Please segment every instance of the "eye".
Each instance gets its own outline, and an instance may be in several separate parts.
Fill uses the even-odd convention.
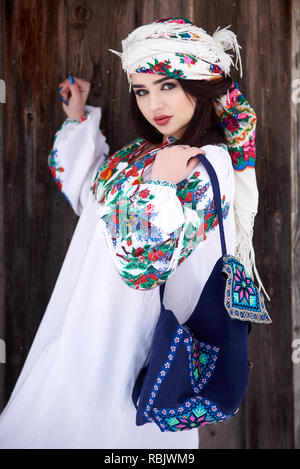
[[[165,86],[166,86],[170,87],[166,89],[170,90],[176,86],[175,83],[171,83],[172,82],[168,83],[164,83],[163,86],[163,90]]]
[[[164,83],[161,88],[161,90],[171,90],[176,87],[175,83],[170,82],[168,83]],[[148,92],[149,91],[143,90],[138,90],[135,92],[136,96],[145,96]],[[165,88],[166,87],[168,88]]]
[[[146,92],[147,95],[147,91],[145,90],[139,90],[135,92],[136,96],[144,96]]]

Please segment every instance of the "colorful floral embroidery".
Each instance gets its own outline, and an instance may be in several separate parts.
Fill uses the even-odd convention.
[[[201,241],[205,240],[209,232],[215,229],[218,225],[217,213],[215,208],[213,198],[207,194],[212,194],[211,181],[203,183],[199,171],[195,171],[191,177],[177,185],[168,181],[152,180],[143,181],[143,175],[146,168],[153,162],[158,149],[153,150],[149,153],[139,152],[145,143],[142,139],[137,139],[113,155],[97,174],[91,189],[99,206],[101,222],[108,242],[113,250],[114,259],[123,280],[130,286],[137,289],[147,290],[157,286],[168,278],[177,266],[187,258]],[[185,215],[185,222],[171,233],[167,234],[155,224],[159,214],[161,201],[157,204],[158,191],[155,189],[161,187],[167,190],[175,191]],[[228,216],[230,205],[223,195],[222,200],[222,211],[224,220]],[[176,142],[171,136],[166,144]]]
[[[179,326],[176,331],[170,345],[167,356],[156,378],[155,382],[151,391],[143,413],[148,422],[156,421],[162,431],[181,431],[191,429],[195,427],[223,421],[235,414],[226,414],[221,411],[214,402],[200,396],[196,396],[185,401],[179,406],[172,408],[159,408],[155,407],[155,402],[159,393],[160,388],[167,376],[174,360],[178,349],[183,342],[189,353],[189,365],[192,373],[191,380],[193,386],[199,385],[195,390],[197,394],[209,380],[213,372],[220,348],[202,343],[198,343],[193,346],[194,339],[191,335],[190,330],[184,326]],[[198,362],[202,361],[201,368]]]
[[[198,394],[207,384],[213,375],[215,369],[216,363],[220,349],[219,347],[213,346],[196,340],[195,336],[186,328],[186,331],[191,334],[189,339],[185,339],[184,342],[188,353],[191,383],[194,388],[195,394]],[[181,327],[185,329],[185,325]]]
[[[107,213],[102,218],[106,224],[106,229],[120,258],[121,277],[130,286],[141,289],[151,289],[168,278],[172,271],[170,263],[174,250],[178,249],[178,263],[183,262],[192,252],[199,242],[205,240],[209,232],[218,226],[217,215],[213,200],[209,199],[203,209],[196,210],[196,203],[202,199],[210,186],[210,181],[203,188],[189,191],[192,195],[191,203],[184,203],[183,206],[195,207],[195,211],[198,216],[198,223],[195,227],[192,221],[186,220],[184,228],[180,227],[168,236],[168,238],[164,238],[160,229],[156,227],[154,222],[157,212],[155,204],[155,196],[150,192],[148,183],[146,189],[140,189],[133,197],[127,198],[122,188],[107,206]],[[132,249],[123,247],[129,236],[135,240],[135,245],[140,244],[140,250],[137,262],[136,255]],[[229,211],[229,203],[225,201],[225,196],[222,198],[222,209],[224,220],[227,216]],[[157,250],[157,248],[157,242],[162,243]],[[181,243],[177,242],[181,237]]]
[[[79,118],[81,119],[73,119],[68,117],[68,119],[67,117],[65,123],[81,123],[87,119],[89,112],[87,111],[85,111],[83,115]]]
[[[155,399],[157,396],[161,385],[165,379],[170,369],[170,364],[174,359],[178,348],[182,340],[187,337],[189,340],[190,336],[181,326],[179,326],[176,331],[170,345],[168,354],[166,360],[161,369],[156,379],[156,381],[150,393],[148,401],[145,408],[144,415],[149,421],[152,421],[150,414],[151,414]],[[154,408],[154,412],[158,412],[158,409]]]
[[[272,322],[272,321],[265,307],[263,294],[258,290],[242,264],[234,257],[229,255],[223,256],[224,265],[222,270],[227,277],[226,281],[224,305],[231,318],[241,320],[267,324]]]
[[[168,17],[170,18],[165,18],[157,20],[156,23],[169,23],[186,24],[193,24],[191,21],[186,18],[182,17]]]
[[[171,64],[170,60],[164,60],[163,62],[159,62],[155,57],[154,62],[155,63],[147,62],[148,68],[144,66],[140,66],[135,69],[134,72],[139,73],[145,73],[160,74],[173,78],[186,78],[185,74],[184,74],[183,70],[173,68],[173,70],[171,70]]]
[[[176,184],[169,181],[154,179],[149,179],[151,180],[147,181],[147,184],[151,184],[165,186],[173,187],[173,188],[177,189],[177,185]],[[140,191],[140,195],[141,197],[141,193]]]
[[[114,175],[119,173],[123,161],[126,161],[129,155],[140,147],[143,140],[139,138],[128,144],[108,158],[105,164],[101,166],[97,172],[94,179],[93,183],[90,189],[97,200],[100,191],[103,192],[108,189],[114,179]],[[119,183],[118,191],[121,188]],[[104,198],[100,203],[104,203]],[[127,163],[124,165],[127,166]]]
[[[221,68],[219,67],[215,64],[210,64],[210,65],[209,69],[211,73],[220,74],[222,74],[223,73]]]
[[[174,54],[179,57],[180,57],[180,63],[187,64],[188,66],[195,65],[197,63],[197,59],[194,57],[186,54],[176,53]]]
[[[54,179],[58,186],[60,190],[71,206],[71,202],[66,194],[63,190],[63,179],[59,176],[64,172],[64,168],[59,164],[57,153],[57,149],[53,146],[53,147],[48,156],[48,166]],[[57,132],[54,139],[54,142],[57,136]]]
[[[195,398],[191,398],[187,400],[180,406],[175,408],[161,409],[155,409],[155,419],[162,431],[172,431],[174,432],[187,430],[208,424],[221,422],[233,416],[237,412],[230,414],[226,414],[221,411],[215,403],[200,396],[196,396]]]
[[[64,172],[64,168],[61,166],[59,164],[57,156],[57,150],[58,149],[54,148],[50,151],[50,153],[48,157],[48,165],[52,175],[60,190],[62,190],[62,180],[59,176],[60,173]]]
[[[69,118],[67,117],[63,122],[61,126],[55,134],[52,148],[48,156],[48,166],[54,179],[62,193],[71,206],[73,206],[70,200],[66,194],[63,190],[63,180],[64,180],[63,176],[65,172],[65,168],[59,163],[58,151],[56,147],[56,141],[58,137],[62,130],[66,126],[74,125],[78,125],[87,120],[90,113],[89,111],[85,110],[83,115],[79,120]],[[108,155],[104,155],[106,159]],[[98,130],[102,133],[100,129]]]
[[[218,63],[210,63],[209,61],[199,58],[197,54],[193,55],[187,54],[183,52],[177,53],[165,51],[165,52],[141,59],[137,59],[132,65],[132,72],[139,73],[147,73],[158,74],[177,79],[192,79],[213,80],[224,76],[223,70],[218,65]],[[154,26],[151,32],[147,33],[146,38],[154,41],[157,39],[173,39],[188,42],[210,41],[210,37],[203,28],[199,28],[190,21],[185,18],[167,18],[155,23],[161,23],[168,24],[168,27],[161,27],[161,25]],[[220,58],[215,60],[220,63]]]

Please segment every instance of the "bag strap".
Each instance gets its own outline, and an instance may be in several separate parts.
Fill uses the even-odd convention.
[[[227,253],[225,238],[223,220],[222,210],[221,203],[221,196],[220,187],[217,174],[212,164],[208,160],[205,155],[199,153],[199,155],[196,155],[201,162],[208,173],[210,178],[213,190],[214,196],[215,206],[217,211],[219,224],[220,236],[221,242],[222,256],[225,256]]]
[[[208,160],[204,154],[199,154],[195,156],[201,161],[201,162],[205,168],[210,178],[212,185],[213,192],[215,205],[217,212],[219,227],[220,238],[221,244],[222,256],[226,255],[227,251],[225,239],[221,202],[220,188],[218,178],[216,173],[212,165]],[[161,304],[163,307],[163,303],[162,303],[165,286],[165,282],[160,285],[160,296]]]

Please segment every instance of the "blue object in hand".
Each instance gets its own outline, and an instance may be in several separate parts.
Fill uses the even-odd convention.
[[[75,83],[73,78],[70,74],[69,76],[70,84],[74,84]]]

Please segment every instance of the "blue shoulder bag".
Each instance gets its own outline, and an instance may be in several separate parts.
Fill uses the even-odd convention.
[[[251,330],[251,322],[267,324],[272,322],[265,307],[263,294],[259,291],[241,263],[226,251],[219,183],[214,168],[202,153],[198,157],[208,172],[213,187],[214,199],[218,217],[222,254],[216,263],[204,287],[194,311],[186,322],[181,326],[172,311],[165,309],[163,299],[165,284],[160,285],[161,312],[154,333],[148,365],[143,367],[136,380],[132,394],[132,400],[137,410],[135,423],[139,426],[149,422],[157,424],[161,431],[182,431],[209,424],[223,421],[233,416],[237,412],[246,392],[249,371],[248,360],[248,336]]]

